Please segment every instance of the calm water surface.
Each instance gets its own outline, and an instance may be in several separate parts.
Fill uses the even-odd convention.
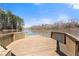
[[[39,35],[47,37],[50,37],[51,35],[51,33],[49,32],[37,32],[30,30],[25,30],[22,32],[24,32],[28,35]]]
[[[36,35],[39,34],[30,30],[25,30],[22,32],[24,32],[29,35]]]

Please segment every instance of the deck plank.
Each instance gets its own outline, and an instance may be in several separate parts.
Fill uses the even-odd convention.
[[[45,37],[38,35],[33,35],[35,36],[30,36],[27,38],[21,39],[14,42],[7,46],[7,48],[12,50],[12,53],[16,55],[17,56],[29,56],[27,55],[32,56],[50,56],[59,55],[55,52],[56,48],[56,41],[54,39]]]

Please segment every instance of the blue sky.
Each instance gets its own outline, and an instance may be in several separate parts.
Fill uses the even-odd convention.
[[[28,26],[43,24],[53,24],[54,22],[61,21],[65,21],[63,22],[69,21],[67,20],[71,18],[75,18],[79,19],[79,4],[74,4],[60,3],[45,3],[47,4],[43,3],[5,3],[3,4],[4,3],[0,4],[0,8],[7,10],[13,11],[12,12],[12,13],[19,16],[24,19],[25,26],[29,27]]]

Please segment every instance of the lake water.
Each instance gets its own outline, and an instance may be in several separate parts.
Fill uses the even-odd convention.
[[[27,30],[29,29],[22,31],[24,32],[28,35],[39,35],[47,37],[51,37],[51,32],[53,31],[45,32],[47,31],[42,32],[41,30],[40,32],[38,31]],[[74,28],[76,29],[68,29],[63,32],[66,32],[70,34],[73,35],[78,38],[79,38],[79,28]],[[62,32],[64,30],[58,30]]]
[[[39,32],[35,31],[37,32],[30,30],[25,30],[22,32],[24,32],[28,35],[39,35],[47,37],[51,37],[51,32]]]
[[[36,35],[39,34],[30,30],[25,30],[22,32],[24,32],[28,35]]]

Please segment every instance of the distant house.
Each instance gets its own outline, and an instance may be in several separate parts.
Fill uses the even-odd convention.
[[[52,32],[51,35],[51,37],[57,41],[57,47],[56,51],[61,54],[63,55],[72,56],[78,56],[79,54],[79,33],[77,32],[78,33],[73,33],[59,32]]]

